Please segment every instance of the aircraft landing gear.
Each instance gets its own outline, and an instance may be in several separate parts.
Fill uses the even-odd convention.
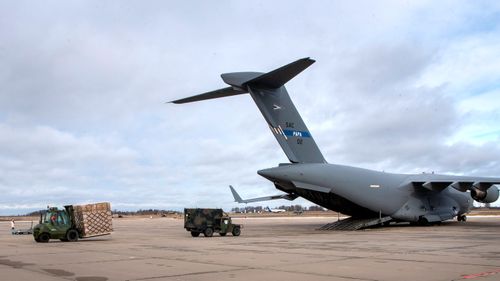
[[[457,221],[461,221],[465,222],[467,219],[466,215],[460,215],[458,216],[457,217]]]

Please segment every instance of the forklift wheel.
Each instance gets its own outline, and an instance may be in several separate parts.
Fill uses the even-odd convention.
[[[37,242],[44,243],[45,243],[49,242],[50,238],[50,235],[47,233],[43,233],[39,235]]]
[[[78,236],[79,236],[78,232],[74,229],[70,229],[66,234],[66,237],[67,241],[74,242],[78,241]]]

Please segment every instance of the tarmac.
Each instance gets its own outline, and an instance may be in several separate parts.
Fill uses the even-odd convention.
[[[11,235],[9,222],[0,222],[0,280],[10,281],[35,280],[66,280],[89,281],[124,280],[344,280],[475,280],[500,280],[500,217],[470,217],[467,222],[448,221],[439,226],[419,227],[404,225],[349,232],[316,230],[319,226],[336,220],[331,217],[309,217],[297,216],[286,218],[237,218],[234,222],[244,224],[241,237],[221,236],[192,238],[183,228],[183,220],[167,218],[114,219],[114,231],[113,235],[70,243],[53,240],[46,244],[35,243],[31,235],[21,236]],[[29,223],[16,222],[18,227],[29,227]]]

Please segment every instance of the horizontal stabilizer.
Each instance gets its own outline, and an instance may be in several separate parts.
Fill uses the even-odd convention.
[[[170,102],[176,104],[180,104],[194,102],[204,100],[212,99],[230,96],[238,95],[248,93],[246,92],[241,90],[235,89],[232,87],[226,87],[228,88],[224,88],[209,92],[185,98],[172,101]]]
[[[171,103],[180,104],[218,98],[243,94],[248,93],[247,86],[252,86],[258,88],[266,88],[275,89],[281,87],[290,80],[315,62],[315,61],[309,58],[303,58],[274,70],[264,74],[253,72],[225,73],[221,75],[223,80],[227,83],[232,86],[201,94],[177,100],[171,101]]]
[[[267,88],[274,89],[278,88],[282,86],[297,75],[315,62],[315,61],[309,58],[303,58],[279,68],[267,73],[261,75],[257,77],[243,83],[243,86],[246,85],[252,86],[258,88]]]
[[[284,199],[291,201],[297,198],[299,196],[291,194],[287,194],[271,196],[261,197],[249,199],[242,199],[233,187],[230,184],[230,189],[233,195],[235,202],[240,203],[246,203],[257,202],[273,200]]]

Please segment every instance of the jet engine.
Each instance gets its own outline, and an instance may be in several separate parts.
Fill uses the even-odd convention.
[[[492,203],[496,201],[499,197],[499,189],[495,186],[493,186],[488,189],[484,191],[474,187],[471,191],[471,197],[475,200],[481,203]]]

